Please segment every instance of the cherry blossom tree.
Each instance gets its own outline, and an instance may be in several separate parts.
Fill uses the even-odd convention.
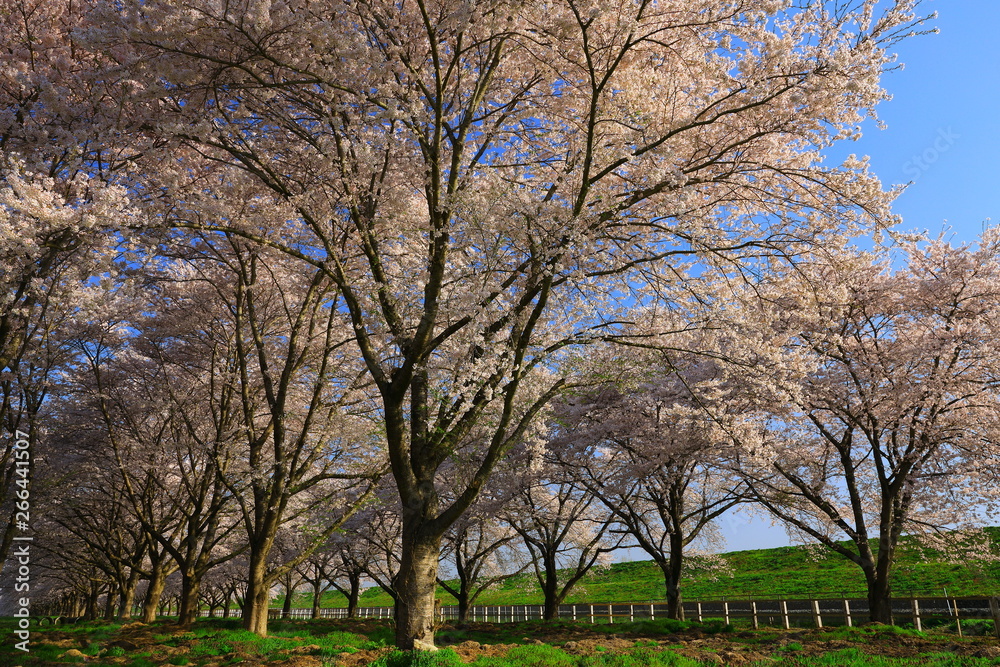
[[[345,354],[344,329],[338,325],[337,293],[322,272],[307,273],[288,256],[234,237],[195,234],[171,240],[178,256],[177,279],[199,288],[183,295],[175,306],[189,315],[199,313],[213,328],[192,326],[187,318],[183,330],[196,339],[204,335],[218,346],[211,357],[203,357],[213,397],[210,433],[198,439],[211,455],[219,487],[236,506],[248,547],[249,575],[243,619],[247,628],[265,635],[271,584],[292,571],[360,506],[382,473],[380,444],[369,418],[362,414],[366,397],[353,360]],[[281,526],[295,526],[308,516],[318,527],[295,556],[273,563],[269,556]],[[322,513],[311,512],[316,506],[323,506]],[[184,335],[176,328],[169,335]]]
[[[146,289],[148,276],[141,274],[108,290],[103,284],[94,290],[93,307],[80,307],[73,346],[77,351],[75,369],[63,379],[63,391],[72,396],[60,419],[67,427],[62,440],[68,448],[80,448],[82,442],[91,442],[90,459],[101,469],[116,472],[110,481],[142,528],[149,558],[144,620],[151,621],[168,575],[178,568],[181,582],[179,625],[188,626],[197,618],[200,580],[210,568],[237,555],[238,550],[221,548],[238,526],[233,515],[234,504],[220,476],[228,461],[205,442],[225,443],[233,422],[208,420],[206,406],[225,404],[226,395],[213,395],[212,386],[203,370],[218,349],[197,337],[190,316],[206,314],[196,308],[187,309],[187,317],[178,317],[177,303],[184,299],[161,274],[157,290]]]
[[[89,77],[52,67],[50,78],[73,89],[58,106],[87,115],[97,106],[118,111],[116,132],[71,133],[59,144],[78,150],[148,199],[170,201],[164,221],[234,234],[283,250],[329,281],[368,377],[376,386],[402,517],[397,643],[404,648],[433,648],[435,569],[443,534],[474,502],[498,461],[519,441],[563,380],[549,374],[554,354],[613,330],[629,300],[670,299],[687,258],[721,263],[794,256],[833,233],[860,231],[889,220],[888,200],[863,160],[852,157],[837,168],[820,164],[830,143],[858,135],[857,126],[885,96],[878,79],[893,62],[888,49],[918,23],[917,0],[825,0],[805,5],[768,0],[655,2],[563,0],[539,7],[517,1],[259,1],[94,0],[80,29],[49,28],[59,48],[80,48]],[[284,216],[262,225],[237,216],[177,216],[213,169],[225,181],[267,190]],[[443,503],[439,468],[458,454],[474,469]],[[122,140],[132,144],[127,160],[113,159]],[[466,436],[488,422],[490,438]]]
[[[348,548],[342,552],[333,545],[337,536],[332,536],[326,543],[316,550],[305,560],[297,566],[296,571],[304,583],[310,585],[312,592],[312,603],[311,618],[316,619],[321,617],[323,595],[328,591],[335,588],[333,582],[343,571],[348,581],[346,597],[348,601],[348,617],[353,618],[360,593],[361,577],[364,570],[351,568],[341,559],[342,553],[347,556]]]
[[[27,435],[32,462],[39,459],[42,431],[38,420],[54,368],[62,355],[57,334],[79,299],[75,292],[91,276],[104,272],[109,253],[104,252],[122,239],[120,229],[135,223],[123,189],[109,186],[100,176],[101,165],[118,163],[120,145],[107,133],[97,142],[98,127],[109,127],[114,116],[101,93],[102,84],[88,77],[105,60],[99,51],[76,48],[72,35],[84,22],[93,3],[49,3],[32,0],[1,0],[0,5],[0,424],[5,434],[0,452],[0,500],[6,516],[11,485],[19,481],[28,488],[28,468],[13,465],[9,444],[18,430]],[[0,542],[0,565],[2,569],[16,524],[6,520]],[[118,135],[134,148],[134,137]]]
[[[245,561],[245,554],[234,559],[212,568],[204,577],[201,589],[203,599],[211,610],[222,607],[221,617],[229,619],[234,603],[241,606],[245,595],[247,567]]]
[[[710,357],[680,352],[610,349],[607,359],[591,365],[598,384],[569,394],[555,404],[554,419],[559,426],[548,453],[605,506],[640,549],[646,552],[663,572],[669,618],[682,619],[680,584],[686,551],[695,541],[712,536],[711,523],[726,511],[748,500],[739,478],[728,471],[725,462],[735,449],[725,413],[739,411],[744,402],[725,386],[720,367]],[[690,347],[703,353],[713,347],[700,336]]]
[[[786,367],[773,366],[762,374],[785,391],[787,408],[769,412],[770,437],[746,449],[742,471],[757,501],[796,532],[819,542],[858,565],[866,576],[871,620],[890,623],[890,574],[901,534],[925,537],[948,528],[975,526],[982,516],[995,515],[997,505],[998,415],[997,303],[1000,298],[1000,235],[995,228],[985,232],[976,246],[953,247],[942,240],[904,245],[903,267],[894,269],[888,256],[858,254],[810,267],[806,289],[787,281],[774,284],[774,329],[785,337]]]
[[[107,235],[114,234],[122,222],[131,218],[121,189],[104,187],[85,178],[53,179],[28,172],[22,162],[0,155],[0,426],[4,431],[0,453],[0,495],[6,520],[0,540],[0,570],[15,532],[13,490],[30,493],[33,465],[17,464],[14,447],[19,431],[29,443],[29,462],[40,459],[41,417],[54,376],[67,361],[66,340],[61,331],[73,326],[74,310],[82,300],[81,283],[93,275],[107,270],[109,241]]]
[[[445,535],[442,553],[442,570],[439,575],[439,586],[456,599],[458,606],[458,624],[467,623],[469,610],[482,593],[523,572],[530,567],[531,562],[526,553],[519,548],[519,536],[511,526],[501,520],[502,504],[503,499],[489,498],[480,498],[467,515],[452,525]]]
[[[391,499],[386,499],[384,495],[391,494],[391,489],[383,488],[379,502],[371,505],[355,516],[352,521],[346,524],[343,536],[351,554],[347,565],[361,564],[364,568],[364,574],[389,596],[394,601],[394,613],[398,610],[399,596],[395,583],[399,573],[402,529],[399,511]]]
[[[622,546],[624,537],[619,530],[617,535],[610,530],[616,522],[615,516],[605,510],[595,495],[584,486],[575,484],[571,477],[564,479],[546,476],[525,486],[507,508],[507,521],[519,536],[531,559],[531,567],[544,597],[543,619],[550,620],[558,618],[558,607],[583,577],[596,565],[606,563],[611,552]],[[558,470],[549,470],[558,476]]]

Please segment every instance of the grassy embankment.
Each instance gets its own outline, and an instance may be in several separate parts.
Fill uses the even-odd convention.
[[[862,572],[856,565],[825,549],[798,546],[725,553],[725,570],[699,568],[695,559],[682,585],[685,598],[693,600],[727,597],[731,599],[753,597],[760,599],[772,596],[811,597],[863,596],[865,588]],[[945,589],[954,596],[1000,595],[1000,527],[988,529],[998,561],[989,562],[970,552],[960,559],[939,559],[919,553],[906,538],[899,552],[892,582],[897,597],[910,593],[940,595]],[[570,593],[567,603],[600,602],[642,602],[662,599],[664,594],[663,577],[654,563],[646,560],[614,564],[591,573]],[[523,574],[480,596],[477,605],[539,604],[544,601],[532,575]],[[391,606],[391,599],[378,588],[366,590],[360,602],[364,606]],[[323,607],[347,606],[343,596],[328,592],[323,599]],[[311,606],[311,594],[295,596],[294,607]],[[439,587],[438,597],[444,605],[454,604],[454,598]]]

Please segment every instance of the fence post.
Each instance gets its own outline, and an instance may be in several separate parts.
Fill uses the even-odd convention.
[[[589,604],[589,609],[590,623],[593,624],[595,623],[594,615],[594,611],[593,604]]]
[[[650,606],[650,620],[655,620],[655,611],[654,604],[650,602],[649,608]]]
[[[703,621],[702,614],[702,606],[701,602],[697,602],[696,605],[697,614],[697,618],[698,622],[702,622]]]
[[[752,626],[755,630],[759,629],[759,624],[757,608],[756,601],[751,600],[750,605],[751,603],[752,621]]]
[[[913,620],[914,626],[917,631],[922,631],[922,627],[920,613],[919,604],[918,599],[914,597],[915,598],[911,598],[911,603],[913,616]]]
[[[723,600],[724,623],[727,625],[731,624],[730,623],[729,606],[728,601]]]
[[[991,613],[994,623],[996,636],[1000,639],[1000,598],[993,596],[989,601]]]
[[[957,603],[957,598],[952,598],[952,604],[953,612],[955,620],[957,632],[959,637],[963,637],[963,633],[962,629],[961,622],[959,615],[959,609]],[[947,597],[946,602],[947,604]]]
[[[852,627],[852,620],[850,608],[850,604],[849,599],[845,598],[843,601],[845,618],[845,623],[847,627]]]
[[[630,609],[630,623],[634,623],[634,606],[635,605],[631,604],[629,605]]]
[[[819,604],[819,600],[812,600],[811,603],[812,610],[814,623],[817,628],[823,628],[822,618],[820,613]]]
[[[788,613],[787,602],[783,598],[780,602],[780,607],[784,629],[790,629],[790,622]]]

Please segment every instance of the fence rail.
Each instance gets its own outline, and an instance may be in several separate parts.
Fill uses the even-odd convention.
[[[844,598],[840,599],[704,600],[683,602],[684,618],[697,620],[720,619],[728,624],[735,619],[749,619],[754,628],[765,626],[789,628],[803,623],[817,627],[832,623],[850,626],[868,620],[869,604],[867,598]],[[993,620],[995,633],[1000,637],[1000,597],[928,597],[894,598],[892,604],[893,623],[911,623],[919,631],[927,620],[955,621],[958,633],[962,634],[962,620]],[[596,623],[633,622],[667,617],[667,606],[664,602],[631,603],[564,604],[558,607],[559,619]],[[543,605],[492,605],[469,607],[468,620],[500,623],[543,619]],[[392,619],[393,607],[360,607],[355,611],[358,618]],[[280,609],[270,609],[269,618],[307,619],[312,617],[312,609],[292,609],[287,615]],[[438,611],[441,622],[458,618],[458,606],[440,606]],[[320,618],[347,618],[346,608],[325,608],[320,610]],[[239,610],[230,610],[230,616],[240,616]],[[207,609],[201,616],[209,616]]]

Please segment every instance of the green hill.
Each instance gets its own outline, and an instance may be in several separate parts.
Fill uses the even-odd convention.
[[[816,547],[796,546],[725,553],[721,555],[722,569],[706,567],[703,559],[694,558],[682,585],[684,598],[691,600],[727,597],[731,599],[779,596],[797,597],[856,596],[864,594],[865,586],[862,572],[857,566],[825,549]],[[920,553],[906,537],[899,549],[892,584],[895,595],[917,594],[940,595],[946,588],[949,595],[1000,595],[1000,532],[999,528],[988,528],[996,560],[990,561],[970,552],[959,558],[943,559]],[[567,602],[639,602],[662,600],[664,593],[662,574],[652,561],[620,562],[592,572],[569,594]],[[476,603],[486,605],[541,604],[542,597],[533,577],[526,574],[509,580],[502,586],[484,593]],[[362,595],[361,606],[390,606],[391,599],[379,589],[370,589]],[[324,597],[324,607],[347,606],[342,596],[329,594]],[[440,588],[438,596],[444,605],[454,604],[454,599]],[[312,597],[305,596],[294,605],[307,606]]]

